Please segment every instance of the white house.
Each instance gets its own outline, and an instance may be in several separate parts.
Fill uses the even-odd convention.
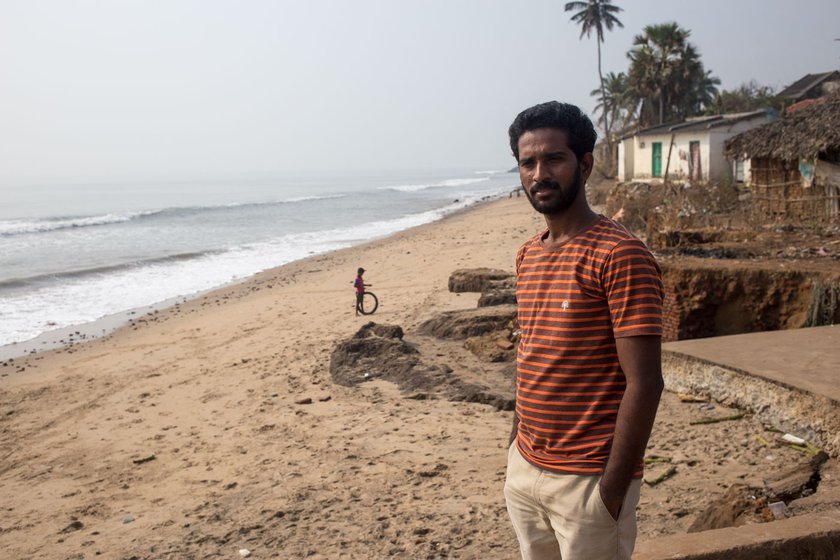
[[[696,181],[723,180],[732,178],[742,182],[745,173],[743,162],[729,163],[723,155],[724,142],[730,137],[774,120],[777,116],[773,110],[760,110],[754,112],[708,116],[690,118],[683,122],[660,125],[637,131],[621,138],[618,148],[618,178],[622,181],[647,181],[661,179],[667,174],[669,178]]]

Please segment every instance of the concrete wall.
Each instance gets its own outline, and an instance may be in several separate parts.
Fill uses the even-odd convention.
[[[632,139],[627,139],[619,142],[617,150],[617,176],[620,181],[626,181],[627,173],[627,169],[626,160],[628,156],[627,143],[632,142]],[[630,163],[632,170],[632,160]]]
[[[637,546],[632,560],[834,560],[840,558],[840,518],[834,510],[822,514],[802,516],[763,524],[714,530],[682,535],[675,535],[641,543]]]
[[[734,135],[723,130],[715,130],[710,133],[709,144],[709,173],[707,178],[711,180],[718,181],[733,180],[732,166],[725,157],[723,153],[725,139],[726,140]]]
[[[725,140],[737,134],[769,122],[774,118],[770,114],[765,116],[734,123],[729,126],[681,132],[677,131],[674,135],[674,144],[670,151],[670,165],[668,161],[669,148],[672,134],[639,135],[621,141],[619,169],[619,179],[625,182],[635,180],[647,180],[653,178],[653,143],[662,142],[662,176],[668,170],[669,177],[676,179],[688,179],[689,172],[690,142],[700,141],[701,167],[702,179],[723,181],[733,177],[732,164],[722,155]],[[686,159],[680,157],[681,151]]]
[[[794,434],[821,448],[834,458],[840,457],[840,403],[828,397],[791,387],[776,381],[764,378],[671,350],[666,344],[662,357],[662,369],[666,390],[705,396],[717,402],[749,412],[764,423],[788,433]]]
[[[628,176],[627,180],[642,179],[649,179],[653,178],[653,144],[658,142],[662,144],[662,174],[664,175],[668,162],[668,149],[671,139],[671,134],[664,134],[662,135],[653,135],[637,136],[632,139],[634,152],[633,157],[633,174]],[[669,174],[674,175],[677,168],[679,159],[678,152],[678,146],[675,145],[671,151],[671,163],[669,168]]]

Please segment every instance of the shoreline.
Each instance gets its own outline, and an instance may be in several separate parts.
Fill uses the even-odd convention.
[[[393,384],[377,380],[352,389],[334,383],[328,369],[335,343],[350,337],[369,321],[399,325],[409,333],[422,321],[442,311],[475,306],[478,294],[451,294],[446,284],[453,269],[486,266],[513,270],[515,250],[540,221],[522,199],[501,198],[377,240],[287,264],[136,321],[100,339],[23,357],[12,366],[0,364],[0,444],[4,450],[0,492],[5,498],[0,548],[12,557],[40,558],[77,557],[227,557],[246,547],[259,557],[353,558],[433,555],[443,547],[462,557],[509,557],[517,547],[501,503],[499,484],[511,415],[476,403],[407,399]],[[381,302],[373,316],[354,317],[352,279],[362,265]],[[463,364],[461,351],[442,357],[455,367],[482,370],[476,359]]]
[[[259,275],[272,272],[286,266],[313,258],[359,247],[444,221],[458,215],[472,211],[482,206],[505,198],[504,193],[493,195],[487,195],[467,206],[450,212],[435,220],[392,233],[384,236],[363,241],[357,244],[342,248],[314,254],[269,268],[241,278],[190,294],[180,294],[158,302],[118,311],[91,321],[73,324],[43,332],[30,339],[0,345],[0,362],[36,355],[40,353],[69,348],[106,337],[125,327],[130,326],[133,321],[165,311],[172,307],[211,295],[216,291],[247,283]]]
[[[502,198],[380,239],[286,264],[135,320],[105,337],[0,364],[0,494],[5,497],[0,546],[11,557],[50,559],[58,557],[227,558],[246,547],[257,557],[362,558],[413,557],[508,558],[517,555],[516,538],[506,512],[502,493],[512,413],[489,405],[402,393],[395,384],[378,378],[350,388],[335,382],[330,368],[334,349],[369,322],[398,326],[429,362],[451,370],[450,377],[490,386],[498,372],[464,349],[462,341],[444,341],[418,334],[418,325],[445,312],[475,308],[479,294],[449,292],[447,280],[455,269],[484,267],[513,270],[516,250],[545,224],[525,200]],[[643,489],[639,517],[639,542],[686,531],[696,515],[734,483],[761,484],[763,478],[801,460],[801,453],[778,441],[753,417],[711,424],[697,421],[711,416],[730,417],[739,412],[719,402],[682,402],[675,393],[664,393],[647,453],[669,460],[649,470],[678,465],[675,476]],[[355,317],[352,279],[361,265],[381,302],[375,315]]]

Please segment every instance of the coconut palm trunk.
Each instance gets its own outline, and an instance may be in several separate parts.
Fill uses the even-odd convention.
[[[614,25],[624,27],[616,16],[623,9],[612,4],[612,0],[588,0],[567,2],[564,7],[565,12],[574,11],[571,21],[581,25],[581,39],[585,34],[588,38],[594,29],[596,36],[598,63],[598,71],[601,88],[602,99],[606,99],[606,89],[602,69],[601,43],[603,42],[604,28],[611,31]],[[613,151],[613,140],[611,136],[611,125],[609,113],[605,105],[603,116],[605,139],[609,153],[609,174],[614,177],[615,159]]]

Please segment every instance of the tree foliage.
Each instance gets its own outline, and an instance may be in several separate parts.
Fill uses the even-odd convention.
[[[675,22],[646,26],[641,34],[634,38],[633,47],[628,54],[630,65],[627,76],[628,86],[638,103],[638,121],[642,127],[662,123],[704,113],[714,102],[721,81],[704,68],[699,52],[688,40],[691,31],[682,28]]]
[[[605,122],[608,120],[613,130],[619,134],[631,126],[635,121],[635,112],[637,101],[633,91],[629,88],[627,76],[624,72],[617,73],[609,72],[604,77],[603,88],[593,89],[589,94],[598,100],[594,110],[598,115],[597,120],[600,125],[606,127]]]
[[[759,85],[754,79],[731,90],[722,90],[715,97],[713,102],[706,112],[711,115],[718,114],[746,112],[769,108],[781,109],[781,105],[773,88],[769,86]]]
[[[574,11],[571,21],[581,26],[581,40],[585,34],[589,38],[594,29],[598,43],[604,42],[604,29],[611,31],[615,26],[623,27],[623,23],[616,16],[623,9],[612,4],[612,0],[589,0],[587,1],[580,1],[566,2],[564,10],[567,12]]]

